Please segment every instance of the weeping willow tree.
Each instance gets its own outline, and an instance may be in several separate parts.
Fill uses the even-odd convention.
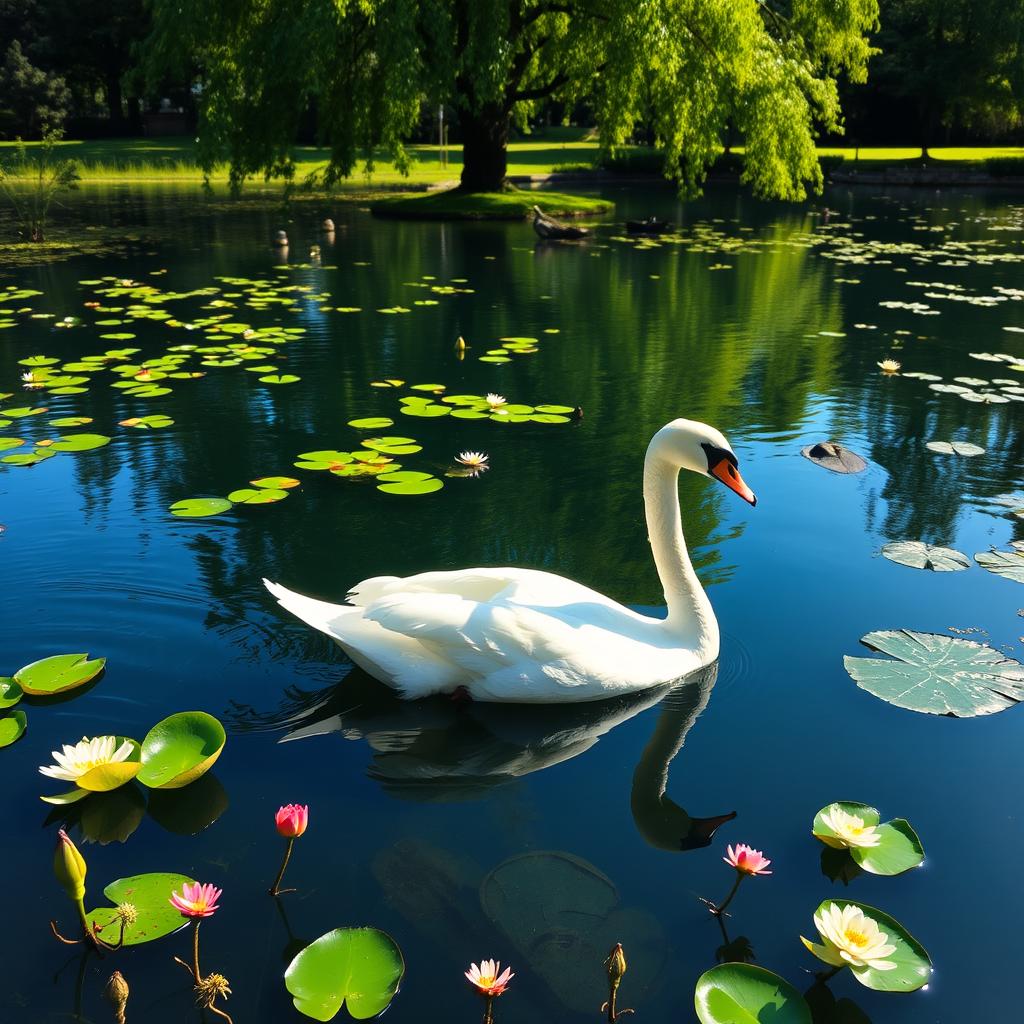
[[[325,183],[350,175],[358,162],[382,147],[402,170],[410,165],[403,143],[419,124],[422,103],[444,103],[455,110],[463,143],[462,189],[491,192],[504,187],[510,127],[525,124],[541,101],[589,102],[595,111],[602,148],[608,153],[627,140],[639,119],[649,126],[665,155],[665,173],[681,177],[683,191],[695,192],[718,153],[728,124],[741,136],[745,151],[744,179],[762,196],[798,199],[823,181],[814,146],[816,131],[841,131],[837,76],[863,81],[871,48],[867,36],[877,25],[877,0],[219,0],[152,0],[155,26],[150,48],[155,70],[187,60],[200,68],[200,158],[206,168],[227,159],[235,186],[251,175],[292,173],[291,148],[300,122],[312,108],[322,143],[331,149]]]

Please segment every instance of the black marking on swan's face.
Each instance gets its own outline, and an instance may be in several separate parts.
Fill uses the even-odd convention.
[[[727,449],[722,448],[707,442],[702,442],[701,446],[705,453],[707,460],[707,471],[709,475],[714,475],[714,469],[724,460],[728,461],[734,469],[738,469],[738,462],[734,453]]]

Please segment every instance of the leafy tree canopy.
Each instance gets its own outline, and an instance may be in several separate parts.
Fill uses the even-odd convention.
[[[197,57],[202,67],[201,154],[207,166],[227,158],[236,187],[249,175],[291,172],[291,147],[301,117],[313,105],[319,131],[332,156],[324,178],[329,183],[352,172],[361,155],[369,161],[374,147],[383,147],[402,167],[409,163],[402,144],[418,124],[422,102],[447,104],[455,110],[464,144],[463,187],[472,190],[500,189],[505,173],[505,150],[510,124],[524,124],[539,102],[549,97],[571,103],[586,99],[594,106],[603,147],[610,150],[627,140],[639,119],[649,123],[666,157],[666,174],[683,174],[683,190],[695,192],[719,151],[724,130],[733,124],[747,149],[744,178],[760,195],[799,199],[823,181],[814,146],[816,130],[841,130],[836,76],[863,81],[871,48],[866,35],[877,25],[877,0],[221,0],[153,0],[152,66],[159,69]]]
[[[884,93],[914,99],[919,106],[923,145],[929,145],[937,125],[993,130],[1017,127],[1024,114],[1024,0],[881,0],[882,31],[878,39],[883,53],[871,66]]]

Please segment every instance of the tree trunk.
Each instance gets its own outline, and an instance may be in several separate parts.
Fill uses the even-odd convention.
[[[112,128],[119,133],[123,126],[124,121],[123,106],[123,97],[120,78],[120,71],[109,71],[106,76],[105,91],[110,114]]]
[[[459,111],[459,120],[463,141],[463,165],[460,186],[466,192],[495,192],[504,190],[507,167],[507,148],[509,129],[509,112],[499,105],[491,104],[477,112]]]

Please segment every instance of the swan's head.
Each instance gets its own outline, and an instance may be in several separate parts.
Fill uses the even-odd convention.
[[[739,472],[737,458],[726,438],[716,429],[701,422],[684,419],[675,419],[655,434],[648,449],[648,459],[662,460],[676,467],[715,478],[752,505],[756,505],[756,497]]]

